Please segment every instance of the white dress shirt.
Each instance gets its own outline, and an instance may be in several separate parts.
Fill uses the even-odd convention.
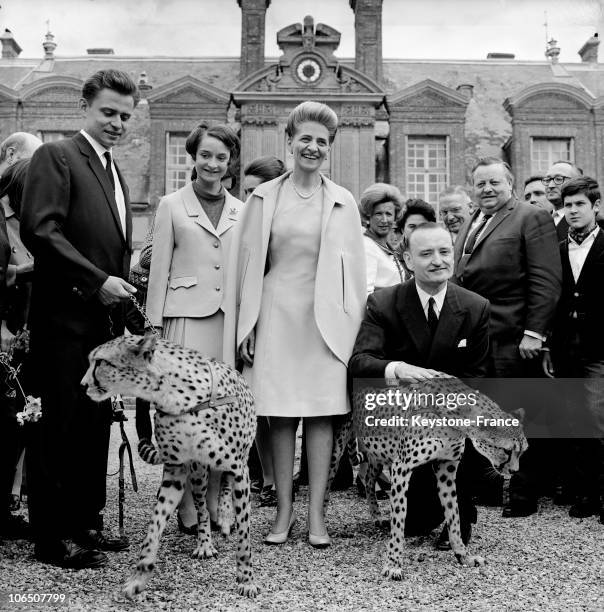
[[[589,252],[593,245],[600,228],[597,225],[592,232],[585,238],[581,244],[576,243],[569,235],[568,244],[568,248],[569,260],[573,276],[576,283],[581,273],[581,271]]]
[[[115,168],[115,164],[111,163],[111,168],[114,179],[115,189],[115,196],[120,222],[123,234],[126,235],[126,208],[124,196],[120,181]],[[106,168],[107,159],[104,156],[107,151],[111,154],[111,150],[107,149],[99,143],[85,131],[81,130],[80,132],[92,146],[99,158],[103,167]]]
[[[482,210],[471,224],[466,236],[464,244],[464,248],[463,252],[465,253],[466,247],[468,240],[475,230],[482,222],[485,216]],[[489,225],[492,221],[496,213],[493,213],[490,217],[485,224],[480,233],[475,240],[474,247],[479,243],[485,231]]]
[[[447,290],[447,284],[445,284],[444,288],[434,295],[429,294],[419,287],[416,282],[415,285],[426,320],[428,322],[428,309],[429,305],[428,303],[430,298],[434,298],[435,303],[433,308],[438,319],[442,310]],[[387,364],[384,376],[387,379],[395,379],[395,370],[398,364],[405,362],[394,361]]]

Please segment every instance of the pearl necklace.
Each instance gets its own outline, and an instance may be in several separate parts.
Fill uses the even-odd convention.
[[[322,180],[320,179],[317,185],[313,190],[313,191],[308,194],[304,194],[298,190],[298,189],[293,178],[294,177],[290,177],[290,181],[295,192],[300,198],[305,199],[309,199],[317,193],[322,184]]]

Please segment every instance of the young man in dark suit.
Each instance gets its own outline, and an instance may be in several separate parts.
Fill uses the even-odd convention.
[[[88,366],[87,356],[91,349],[124,331],[124,303],[135,290],[127,281],[130,263],[132,224],[127,186],[112,156],[112,149],[123,136],[138,99],[137,87],[127,74],[116,70],[104,70],[96,73],[85,82],[80,103],[84,129],[71,139],[45,144],[33,155],[24,194],[20,234],[35,260],[31,314],[31,351],[41,398],[43,415],[31,446],[28,476],[30,515],[36,556],[39,560],[74,569],[100,567],[108,561],[102,550],[123,550],[128,542],[103,535],[102,511],[105,504],[106,473],[111,415],[110,402],[96,404],[87,397],[79,384]]]
[[[498,158],[485,158],[478,161],[472,172],[474,196],[478,209],[471,219],[462,227],[455,245],[455,273],[458,284],[488,299],[491,305],[489,377],[503,379],[486,391],[508,412],[524,405],[533,421],[540,410],[539,402],[526,403],[534,391],[530,382],[521,387],[517,382],[506,384],[504,379],[533,378],[541,373],[540,350],[554,315],[561,288],[561,265],[554,224],[548,211],[513,198],[513,176],[508,165]],[[504,510],[503,516],[526,516],[537,511],[537,465],[545,453],[544,445],[535,440],[529,442],[529,449],[521,458],[521,469],[510,481],[510,504]],[[495,497],[502,492],[488,489],[487,484],[501,482],[491,478],[483,482],[486,496]]]
[[[402,284],[381,290],[368,297],[366,314],[360,329],[349,365],[350,376],[357,378],[381,378],[420,381],[433,378],[437,372],[444,372],[457,377],[469,378],[484,377],[487,372],[489,349],[488,329],[489,315],[489,302],[476,294],[448,282],[453,273],[453,246],[451,236],[445,228],[433,222],[428,222],[417,227],[410,236],[407,249],[404,254],[406,264],[414,273],[414,278]],[[436,483],[431,468],[422,471],[420,466],[413,475],[409,492],[409,518],[415,513],[425,517],[425,528],[430,531],[439,523],[429,524],[435,515],[432,504],[440,504],[436,495]],[[471,534],[471,523],[476,521],[476,510],[472,502],[469,483],[465,482],[464,468],[459,468],[457,482],[462,537],[467,544]],[[446,540],[446,532],[442,533],[439,541]]]
[[[566,182],[561,191],[566,219],[569,229],[567,238],[560,242],[563,276],[563,288],[550,339],[551,353],[544,353],[543,363],[546,374],[568,379],[565,383],[568,427],[574,438],[571,446],[567,445],[565,461],[571,464],[571,476],[568,480],[573,484],[576,499],[569,511],[570,516],[578,518],[599,514],[600,522],[604,523],[604,331],[601,320],[604,304],[602,281],[604,277],[604,232],[597,225],[596,216],[600,207],[600,192],[597,182],[589,177],[579,177]],[[572,379],[581,379],[579,389]]]

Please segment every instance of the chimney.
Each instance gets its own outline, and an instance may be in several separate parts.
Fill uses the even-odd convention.
[[[5,59],[17,58],[22,50],[14,38],[13,34],[9,29],[5,29],[4,33],[0,35],[0,39],[2,44],[2,58]]]
[[[113,55],[115,54],[114,49],[110,48],[88,48],[87,50],[87,54],[90,55]]]
[[[54,35],[48,30],[45,37],[45,41],[43,42],[43,46],[45,54],[45,60],[54,60],[54,51],[58,45],[54,40]]]
[[[600,43],[597,32],[593,36],[588,39],[578,52],[580,56],[583,63],[594,63],[594,64],[598,62],[598,47]]]
[[[241,43],[240,66],[240,79],[242,80],[250,74],[264,67],[265,57],[265,20],[266,12],[270,4],[271,0],[237,0],[242,13]]]
[[[348,0],[355,15],[355,68],[378,82],[382,81],[382,4],[383,0]]]
[[[552,38],[547,44],[547,48],[545,54],[546,58],[550,59],[552,64],[557,64],[559,59],[560,51],[560,47],[558,47],[556,40]]]

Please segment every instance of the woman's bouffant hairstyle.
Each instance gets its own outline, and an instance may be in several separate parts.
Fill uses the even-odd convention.
[[[210,136],[222,142],[229,151],[230,156],[227,173],[228,175],[237,162],[240,154],[240,141],[234,130],[229,126],[225,124],[210,125],[206,122],[202,122],[191,131],[186,140],[185,145],[186,152],[195,160],[199,146],[204,135]],[[198,176],[194,167],[191,176],[193,182]]]
[[[244,176],[255,176],[261,178],[263,183],[274,179],[285,173],[286,169],[284,163],[275,156],[269,155],[256,158],[247,164],[244,169]]]
[[[376,206],[383,203],[390,202],[394,205],[395,211],[395,220],[399,219],[403,209],[404,204],[404,200],[402,195],[398,188],[392,185],[384,183],[375,183],[366,189],[361,196],[360,205],[360,211],[363,218],[367,221],[372,216]]]
[[[112,69],[98,71],[92,75],[85,81],[82,91],[82,97],[89,103],[93,101],[102,89],[108,89],[113,90],[122,95],[133,96],[134,104],[136,106],[140,100],[140,93],[137,86],[128,74],[123,71]]]
[[[299,125],[305,122],[315,122],[325,126],[329,134],[329,143],[333,143],[338,127],[338,119],[336,113],[329,107],[323,103],[312,101],[305,101],[294,108],[288,117],[285,130],[288,137],[293,139]]]
[[[431,204],[421,199],[410,199],[405,202],[406,208],[405,212],[397,224],[399,231],[403,232],[406,221],[410,216],[415,214],[423,216],[428,222],[436,222],[436,217],[434,209]]]
[[[5,170],[0,179],[0,198],[8,196],[10,206],[19,219],[21,211],[21,202],[28,168],[31,160],[28,158],[19,160]]]

